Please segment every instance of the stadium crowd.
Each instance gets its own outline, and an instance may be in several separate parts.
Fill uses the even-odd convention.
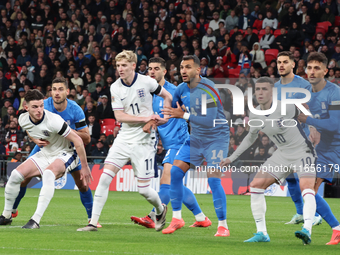
[[[179,67],[182,56],[193,54],[201,59],[201,76],[233,84],[245,92],[261,75],[279,79],[276,64],[276,57],[279,51],[292,51],[296,63],[294,73],[305,78],[306,59],[311,52],[323,52],[329,59],[327,79],[335,83],[340,76],[340,16],[340,1],[330,0],[317,1],[279,0],[258,1],[228,0],[203,1],[183,0],[145,0],[137,1],[103,0],[69,1],[57,0],[0,0],[0,89],[1,93],[0,108],[0,154],[7,154],[22,151],[30,152],[34,145],[18,125],[18,117],[24,110],[24,96],[29,89],[35,88],[44,93],[47,97],[51,97],[51,82],[56,77],[66,77],[70,91],[68,99],[76,101],[84,110],[92,140],[86,148],[88,156],[106,156],[108,150],[118,132],[119,126],[111,122],[105,124],[105,119],[114,119],[114,114],[111,108],[109,87],[118,77],[115,64],[115,56],[123,50],[132,50],[137,54],[138,62],[136,71],[141,74],[148,74],[148,60],[152,57],[161,57],[166,60],[167,80],[176,85],[181,83]],[[232,97],[228,91],[220,90],[227,116],[239,125],[232,131],[229,151],[230,155],[246,135],[248,130],[242,126],[248,115],[247,109],[243,115],[237,116],[231,114],[232,104]],[[240,159],[266,159],[274,151],[273,145],[265,135],[261,135],[259,141],[244,154]],[[108,125],[112,125],[116,128],[106,129]],[[103,159],[97,159],[94,163],[100,163]]]

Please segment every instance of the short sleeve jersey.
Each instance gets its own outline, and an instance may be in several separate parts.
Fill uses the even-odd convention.
[[[65,137],[71,132],[71,128],[67,124],[59,115],[52,113],[44,109],[44,114],[42,118],[39,122],[35,123],[31,120],[28,112],[20,115],[19,120],[19,124],[22,128],[26,130],[30,136],[36,139],[43,139],[49,141],[49,145],[46,146],[40,149],[46,155],[58,155],[61,151],[70,152],[74,151],[70,141],[69,142]]]
[[[110,86],[111,96],[111,102],[113,111],[120,110],[127,114],[140,117],[144,117],[151,116],[153,113],[152,101],[153,103],[153,94],[159,94],[162,88],[156,81],[150,77],[135,73],[134,79],[130,86],[126,84],[120,78]],[[122,123],[121,129],[117,137],[118,141],[122,141],[130,143],[150,143],[151,135],[142,131],[142,129],[145,124],[141,123],[137,124]]]

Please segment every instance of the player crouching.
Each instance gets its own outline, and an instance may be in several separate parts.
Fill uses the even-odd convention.
[[[26,104],[25,109],[29,112],[21,114],[18,121],[20,125],[34,141],[41,139],[47,141],[48,144],[37,153],[21,164],[12,172],[5,189],[5,205],[4,210],[0,218],[0,225],[9,225],[12,221],[12,210],[15,200],[19,193],[21,182],[26,178],[42,176],[43,183],[39,197],[36,211],[32,217],[23,228],[33,229],[40,228],[39,223],[54,194],[55,186],[55,180],[63,176],[65,172],[73,169],[79,164],[79,158],[82,166],[80,173],[80,178],[86,186],[92,177],[87,162],[85,150],[81,139],[66,123],[59,115],[50,112],[44,109],[44,96],[37,90],[29,90],[25,97]],[[74,145],[76,152],[71,145],[71,141]]]

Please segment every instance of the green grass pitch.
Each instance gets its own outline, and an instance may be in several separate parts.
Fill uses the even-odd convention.
[[[250,208],[250,196],[227,196],[227,207],[228,225],[231,233],[231,237],[214,237],[217,227],[217,218],[215,214],[211,195],[197,195],[197,199],[203,211],[214,222],[210,228],[188,228],[194,221],[194,217],[187,209],[183,207],[183,217],[186,223],[185,227],[170,235],[164,235],[160,232],[133,224],[130,220],[130,215],[141,216],[147,215],[151,208],[145,199],[137,193],[121,192],[110,192],[108,200],[103,210],[100,220],[103,227],[96,232],[76,232],[76,229],[87,224],[87,216],[79,198],[78,190],[57,190],[40,224],[42,228],[33,230],[20,229],[33,214],[36,208],[39,193],[39,189],[28,189],[26,195],[19,207],[19,216],[13,220],[12,226],[0,226],[0,254],[149,254],[245,254],[249,255],[258,254],[283,254],[287,255],[296,254],[340,254],[340,245],[334,246],[326,246],[325,243],[329,241],[332,233],[331,229],[326,222],[313,228],[312,244],[307,246],[302,245],[302,241],[294,237],[294,231],[301,229],[301,225],[285,225],[284,223],[290,220],[295,212],[293,203],[289,197],[266,197],[267,203],[267,222],[268,232],[271,238],[271,243],[242,243],[246,239],[251,238],[256,231]],[[337,218],[340,219],[339,199],[327,199]],[[4,205],[4,189],[0,188],[0,206]],[[172,210],[169,204],[167,223],[171,220]]]

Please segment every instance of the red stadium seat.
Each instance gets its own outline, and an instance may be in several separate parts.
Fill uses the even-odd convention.
[[[265,51],[265,55],[270,55],[275,57],[276,58],[279,52],[277,49],[269,49]]]
[[[332,24],[328,21],[324,21],[326,22],[321,22],[317,23],[316,29],[317,28],[323,28],[326,32],[327,33],[330,26],[332,26]]]
[[[110,126],[114,127],[116,125],[116,121],[115,119],[107,118],[108,119],[103,119],[99,121],[100,125],[103,126]]]
[[[281,35],[281,30],[280,29],[276,29],[274,32],[274,34],[275,38],[280,35]]]
[[[239,78],[240,69],[238,68],[236,69],[231,69],[227,70],[229,71],[229,78]]]
[[[113,134],[114,128],[114,126],[107,126],[103,125],[105,126],[101,126],[101,133],[103,133],[107,136],[111,134]]]
[[[267,51],[269,50],[267,50],[265,55],[264,56],[264,57],[266,61],[267,66],[269,66],[271,61],[272,61],[272,60],[277,58],[277,56],[269,55],[267,55]]]
[[[315,35],[318,33],[322,33],[323,35],[324,37],[326,33],[326,30],[322,27],[316,27]]]
[[[263,29],[259,31],[258,35],[262,37],[263,36],[265,35],[265,29]]]
[[[336,16],[335,19],[334,26],[340,26],[340,16]]]

